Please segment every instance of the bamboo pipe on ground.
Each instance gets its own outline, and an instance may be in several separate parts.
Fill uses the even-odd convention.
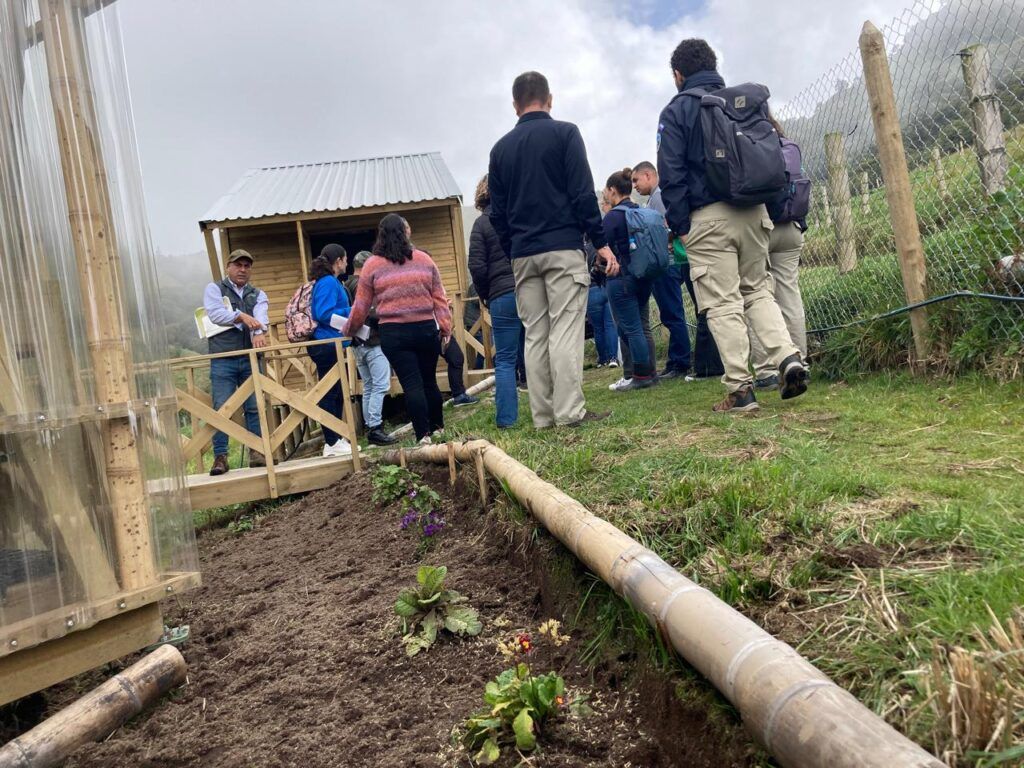
[[[0,765],[4,768],[46,768],[59,765],[77,748],[86,743],[103,739],[131,718],[153,703],[168,691],[186,681],[187,663],[174,646],[164,645],[39,725],[0,748]]]
[[[819,671],[788,645],[776,639],[707,590],[690,581],[655,554],[505,453],[487,441],[476,440],[455,445],[456,459],[471,462],[479,451],[489,472],[507,485],[513,495],[560,541],[590,569],[632,605],[643,612],[681,656],[716,686],[739,710],[748,728],[786,768],[942,768],[945,764],[902,735]],[[448,445],[442,444],[403,451],[405,461],[448,464]],[[399,463],[399,451],[384,452],[383,462]]]
[[[494,376],[489,376],[466,390],[466,394],[471,395],[476,395],[491,388],[495,382]],[[413,430],[412,422],[409,422],[392,431],[389,436],[397,438],[409,433]],[[447,406],[453,401],[450,397],[443,405]]]

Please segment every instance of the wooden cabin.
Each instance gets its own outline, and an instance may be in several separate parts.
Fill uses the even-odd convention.
[[[431,253],[439,268],[450,298],[465,291],[470,282],[467,272],[461,193],[439,152],[427,153],[319,163],[256,168],[247,172],[200,220],[214,281],[221,279],[227,254],[240,247],[254,256],[252,282],[269,295],[271,325],[281,324],[288,299],[307,278],[309,261],[328,243],[339,243],[347,249],[350,264],[357,251],[371,249],[380,218],[393,211],[408,219],[416,246]]]

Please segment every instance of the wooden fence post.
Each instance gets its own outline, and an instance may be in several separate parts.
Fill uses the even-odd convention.
[[[908,168],[889,66],[882,34],[871,22],[865,22],[859,41],[865,79],[890,214],[906,297],[909,304],[921,303],[927,297],[926,270],[918,220],[915,211]],[[929,353],[926,310],[922,308],[911,310],[910,317],[914,341],[916,362],[925,360]]]
[[[1003,136],[1003,126],[998,99],[995,95],[989,55],[986,47],[980,44],[968,47],[960,51],[963,78],[968,91],[969,103],[972,107],[976,150],[982,181],[986,194],[990,195],[1004,190],[1008,171],[1008,161]]]
[[[857,260],[849,178],[846,162],[843,135],[837,131],[825,134],[825,150],[828,185],[828,195],[835,209],[835,218],[838,255],[838,269],[840,274],[844,274],[856,268]]]
[[[821,191],[821,197],[825,223],[826,227],[833,228],[834,222],[829,197],[827,189]]]
[[[864,170],[861,175],[861,196],[862,212],[866,217],[869,213],[870,209],[870,198],[869,194],[870,190],[870,181],[868,171]]]
[[[948,202],[949,197],[949,193],[944,171],[943,158],[940,148],[937,146],[932,147],[932,159],[937,189],[941,199]]]

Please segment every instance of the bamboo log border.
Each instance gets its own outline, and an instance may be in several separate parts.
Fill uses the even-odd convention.
[[[545,528],[618,594],[643,613],[681,657],[706,677],[739,711],[749,729],[786,768],[942,768],[945,764],[908,739],[809,663],[790,646],[778,640],[704,588],[689,580],[651,551],[608,522],[592,514],[584,506],[486,440],[455,443],[454,452],[458,461],[475,463],[480,455],[489,474],[499,479]],[[450,446],[443,444],[383,453],[384,463],[449,463]]]

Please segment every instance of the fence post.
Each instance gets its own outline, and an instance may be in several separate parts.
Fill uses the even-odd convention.
[[[973,113],[975,144],[983,186],[988,196],[1004,190],[1008,170],[1008,163],[1003,136],[1003,126],[998,99],[994,93],[989,55],[986,46],[978,44],[959,51],[963,76]]]
[[[838,254],[838,270],[841,275],[853,270],[857,264],[857,258],[853,220],[849,177],[847,168],[843,135],[837,131],[825,134],[825,151],[828,185],[828,194],[835,208],[835,219]]]
[[[932,156],[934,171],[938,193],[943,201],[947,201],[949,197],[949,193],[944,171],[943,160],[941,150],[937,145],[932,148]]]
[[[870,190],[870,181],[868,171],[864,170],[861,175],[861,198],[862,212],[866,217],[870,211],[870,198],[869,194]]]
[[[927,294],[925,262],[919,227],[912,194],[909,173],[888,61],[881,32],[870,21],[865,23],[859,41],[865,80],[890,214],[907,302],[914,305],[925,300]],[[910,316],[914,341],[916,362],[925,360],[929,353],[926,310],[922,307],[911,311]]]
[[[826,226],[830,228],[834,226],[834,222],[827,188],[821,191],[821,195],[824,217]]]

